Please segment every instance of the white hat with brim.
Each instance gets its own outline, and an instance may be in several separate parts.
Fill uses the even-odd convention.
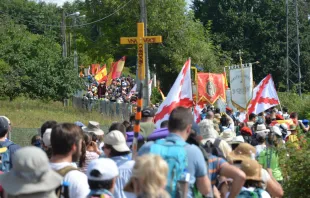
[[[13,168],[8,172],[0,175],[0,182],[5,192],[11,195],[31,194],[33,193],[48,192],[54,190],[61,185],[63,178],[49,167],[48,159],[46,155],[43,150],[36,147],[30,146],[32,147],[25,147],[18,150],[13,157]]]
[[[267,127],[263,124],[258,124],[257,126],[256,133],[265,132],[266,133],[270,132],[270,130],[266,128]]]
[[[243,136],[240,135],[235,137],[230,141],[227,142],[230,144],[237,144],[244,143],[245,142]]]
[[[82,129],[83,131],[88,133],[92,132],[99,136],[104,135],[104,131],[100,129],[100,126],[98,122],[93,121],[89,121],[88,125],[87,127],[83,127]]]
[[[114,130],[105,135],[104,142],[104,144],[107,144],[112,146],[116,151],[121,152],[126,152],[130,151],[129,147],[127,145],[126,140],[124,136],[120,131]]]
[[[225,142],[229,142],[232,141],[235,136],[235,134],[236,133],[232,132],[232,130],[226,130],[220,134],[221,139],[227,141]]]
[[[36,182],[33,180],[24,179],[16,175],[20,174],[19,173],[13,170],[7,173],[0,175],[0,182],[5,192],[11,195],[29,194],[32,193],[46,192],[54,190],[61,185],[62,179],[62,177],[57,173],[51,169],[46,172],[43,175],[40,179],[40,180]]]

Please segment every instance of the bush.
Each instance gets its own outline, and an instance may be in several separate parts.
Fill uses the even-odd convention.
[[[301,97],[294,93],[282,92],[278,92],[279,97],[282,107],[287,107],[290,113],[291,112],[297,112],[299,115],[299,117],[304,119],[306,118],[310,118],[310,96],[305,94],[301,96]]]

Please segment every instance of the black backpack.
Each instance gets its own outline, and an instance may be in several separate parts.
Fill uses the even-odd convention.
[[[203,146],[204,150],[208,153],[218,157],[222,157],[221,158],[225,159],[224,155],[222,151],[219,147],[221,140],[222,139],[216,138],[213,144],[212,141],[208,140]]]

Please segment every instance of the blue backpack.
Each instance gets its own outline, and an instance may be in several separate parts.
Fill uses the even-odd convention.
[[[5,172],[9,172],[11,168],[10,161],[10,157],[9,146],[13,145],[14,143],[10,141],[7,141],[5,142],[1,144],[0,143],[0,148],[5,150],[6,151],[0,154],[1,159],[0,166],[0,171]]]
[[[183,141],[177,141],[161,139],[156,141],[155,142],[151,147],[150,152],[150,153],[160,155],[167,163],[169,167],[168,174],[168,180],[167,184],[166,189],[172,197],[176,197],[177,191],[177,183],[181,178],[181,176],[183,172],[187,167],[187,154],[185,148],[184,148],[187,143]]]
[[[239,198],[262,198],[262,194],[261,196],[263,189],[257,188],[252,192],[244,190],[241,190],[238,196],[236,197]]]

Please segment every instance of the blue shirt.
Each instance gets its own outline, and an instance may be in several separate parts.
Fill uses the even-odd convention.
[[[192,198],[193,196],[192,190],[195,184],[197,178],[205,176],[208,174],[207,171],[206,164],[202,153],[200,149],[195,145],[186,144],[185,148],[187,155],[188,161],[188,165],[187,169],[190,174],[190,183],[188,193],[188,198]],[[139,156],[149,153],[152,145],[155,142],[149,142],[147,143],[141,147],[138,153]],[[172,133],[171,133],[167,136],[166,140],[170,140],[177,141],[175,140],[184,141],[179,135]]]
[[[116,181],[114,196],[118,198],[126,198],[126,196],[123,190],[125,186],[129,181],[131,177],[132,173],[132,170],[135,163],[135,161],[131,160],[131,156],[130,155],[126,155],[124,156],[120,156],[112,157],[111,159],[117,164],[119,171],[119,175]]]

